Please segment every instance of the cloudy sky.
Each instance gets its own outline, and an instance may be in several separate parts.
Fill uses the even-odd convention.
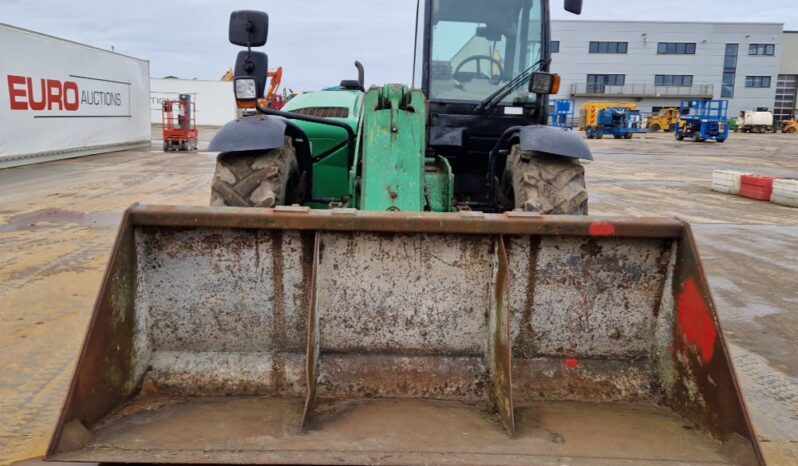
[[[150,60],[152,77],[171,75],[187,78],[218,79],[233,63],[238,49],[227,42],[227,25],[229,12],[236,9],[256,9],[268,11],[271,19],[270,40],[266,47],[271,66],[283,65],[285,69],[283,83],[297,90],[305,90],[336,84],[342,79],[356,77],[352,62],[357,58],[366,64],[368,83],[409,82],[411,78],[416,0],[56,0],[0,0],[0,22],[38,31],[103,48],[114,46],[116,51]],[[798,30],[798,0],[668,0],[663,2],[614,0],[585,0],[584,19],[784,22],[787,30]],[[552,0],[552,11],[555,18],[574,17],[563,11],[561,0]]]

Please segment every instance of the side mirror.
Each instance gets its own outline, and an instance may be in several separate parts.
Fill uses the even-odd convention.
[[[565,10],[572,13],[579,15],[581,14],[583,5],[583,0],[565,0]]]
[[[259,11],[247,10],[240,10],[231,13],[229,27],[229,40],[232,44],[247,47],[259,47],[266,44],[268,35],[268,25],[269,21],[267,13]]]
[[[263,97],[266,85],[268,68],[268,58],[265,53],[253,51],[241,51],[238,55],[235,67],[234,90],[237,101],[254,101]]]
[[[496,42],[501,41],[502,37],[502,32],[497,28],[488,27],[478,27],[476,32],[476,36],[483,38],[491,42]]]
[[[559,93],[561,79],[559,75],[550,73],[540,72],[536,72],[531,77],[529,85],[529,92],[534,94],[551,95]]]

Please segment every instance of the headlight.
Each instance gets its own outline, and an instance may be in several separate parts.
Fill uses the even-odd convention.
[[[253,100],[257,98],[257,88],[256,83],[254,78],[240,78],[235,80],[235,94],[237,100]]]

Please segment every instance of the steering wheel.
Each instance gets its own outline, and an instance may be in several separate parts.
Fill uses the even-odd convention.
[[[452,76],[457,76],[465,65],[473,61],[477,61],[477,70],[475,76],[481,76],[489,80],[495,80],[500,78],[503,74],[503,66],[501,62],[493,56],[485,55],[472,55],[463,60],[456,68]],[[482,73],[480,64],[483,60],[491,62],[492,65],[497,65],[499,72],[495,77],[492,72],[493,68],[492,66],[489,67],[491,71],[490,77]]]

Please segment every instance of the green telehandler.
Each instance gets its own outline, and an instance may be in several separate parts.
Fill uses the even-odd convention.
[[[571,132],[545,126],[548,95],[556,93],[559,78],[550,72],[548,0],[423,0],[419,1],[414,84],[365,88],[364,70],[334,88],[298,95],[279,112],[262,104],[268,57],[254,49],[267,43],[268,15],[242,10],[230,15],[230,41],[248,48],[237,56],[234,86],[237,103],[248,114],[221,129],[210,145],[218,154],[210,207],[133,205],[124,216],[68,394],[48,450],[48,460],[151,464],[571,464],[575,465],[764,464],[688,224],[675,219],[589,218],[582,160],[592,158],[587,145]],[[582,1],[566,0],[566,9],[579,14]]]

